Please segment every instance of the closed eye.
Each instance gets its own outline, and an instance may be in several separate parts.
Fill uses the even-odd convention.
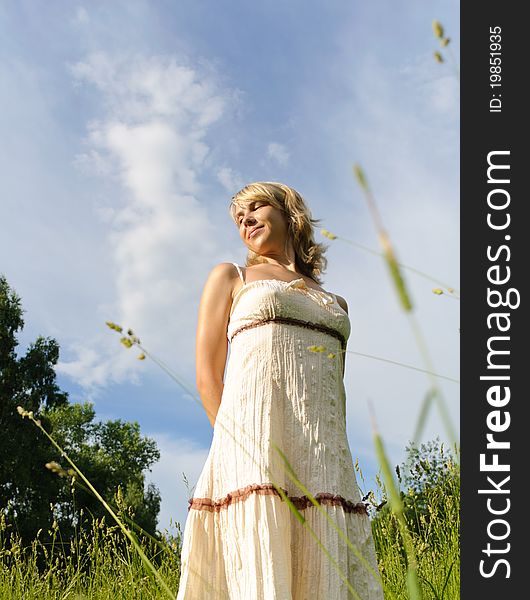
[[[250,204],[251,209],[251,213],[252,212],[262,207],[267,205],[267,203],[263,202],[264,203],[256,204]],[[241,225],[243,218],[242,214],[241,216],[240,214],[237,219],[237,224],[240,225]]]

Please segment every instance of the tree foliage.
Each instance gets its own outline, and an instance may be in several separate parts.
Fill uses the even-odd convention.
[[[128,508],[129,516],[134,517],[135,524],[154,535],[156,528],[156,519],[160,506],[160,497],[156,487],[150,484],[144,492],[144,473],[160,456],[155,441],[141,436],[138,423],[124,422],[120,420],[101,422],[95,422],[95,413],[92,404],[70,404],[44,411],[51,425],[54,438],[105,499],[113,499],[117,492],[118,484],[121,488],[122,501]],[[89,491],[78,485],[73,490],[64,485],[56,502],[61,518],[70,524],[76,523],[79,506],[84,507],[86,517],[91,516],[101,517],[105,515],[105,510]],[[60,457],[56,457],[57,462],[66,469],[68,465],[61,463]]]
[[[104,509],[80,483],[68,476],[61,476],[45,467],[46,463],[56,462],[66,468],[60,474],[67,475],[67,465],[36,427],[28,420],[23,420],[17,412],[18,405],[33,412],[41,421],[43,426],[67,452],[107,501],[113,501],[120,487],[121,506],[127,506],[136,523],[151,534],[155,534],[157,517],[160,507],[160,496],[156,487],[151,484],[146,489],[144,471],[152,466],[160,457],[155,441],[141,435],[138,423],[118,420],[98,422],[91,403],[71,404],[66,393],[57,386],[55,369],[59,356],[59,346],[54,339],[39,336],[27,349],[24,355],[17,357],[18,333],[24,328],[23,311],[20,298],[10,287],[5,277],[0,277],[0,455],[0,509],[4,510],[10,526],[26,541],[33,540],[40,528],[47,532],[54,520],[60,525],[63,538],[80,527],[88,526],[92,516],[103,517]]]
[[[455,496],[460,484],[460,475],[459,468],[452,453],[437,438],[422,444],[419,448],[412,444],[407,447],[407,460],[402,466],[401,473],[397,470],[401,477],[402,493],[406,516],[410,527],[420,531],[422,527],[428,526],[436,509],[438,519],[445,519],[446,498]]]

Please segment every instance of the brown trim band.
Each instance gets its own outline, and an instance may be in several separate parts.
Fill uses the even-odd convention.
[[[343,349],[344,350],[346,346],[346,341],[343,335],[335,329],[319,324],[290,317],[282,317],[279,316],[268,319],[257,320],[242,326],[235,330],[230,339],[230,344],[237,334],[245,330],[270,323],[283,323],[295,325],[315,330],[331,335],[340,341]]]
[[[273,484],[252,484],[228,494],[217,502],[209,498],[190,498],[189,503],[188,512],[190,509],[201,510],[206,510],[210,512],[217,512],[233,503],[245,500],[253,493],[264,495],[275,495],[283,499],[280,493]],[[347,500],[341,496],[328,493],[319,493],[314,496],[320,505],[337,506],[342,506],[345,512],[368,515],[368,512],[365,504],[361,502],[357,503]],[[303,510],[314,505],[307,496],[296,497],[287,495],[286,490],[281,489],[298,510]]]

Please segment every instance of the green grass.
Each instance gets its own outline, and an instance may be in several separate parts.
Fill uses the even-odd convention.
[[[445,462],[447,469],[442,480],[433,485],[427,485],[420,491],[414,489],[400,490],[401,501],[404,508],[403,515],[412,543],[421,593],[423,600],[455,600],[460,598],[460,474],[458,465],[450,458]],[[386,597],[400,600],[409,598],[407,591],[407,573],[408,561],[398,520],[398,515],[386,503],[372,519],[372,529]],[[411,466],[418,471],[428,468],[422,460]]]
[[[102,521],[92,521],[92,527],[70,543],[63,544],[59,527],[54,527],[24,548],[3,517],[0,521],[0,598],[18,600],[77,600],[166,599],[167,595],[140,557],[131,541],[124,536],[119,526]],[[460,498],[458,466],[451,463],[451,476],[419,493],[413,490],[400,490],[404,512],[417,563],[417,572],[423,600],[455,600],[460,597],[459,565],[459,508]],[[381,510],[372,510],[372,527],[386,599],[409,599],[407,589],[407,558],[396,514],[385,504]],[[140,538],[143,550],[169,588],[176,595],[179,577],[180,527],[176,536],[161,535],[159,540]],[[372,494],[372,502],[374,506],[388,496],[384,484],[377,477],[377,488]]]
[[[3,518],[0,525],[0,598],[18,600],[59,600],[68,599],[121,600],[167,598],[167,595],[145,565],[131,542],[125,538],[119,526],[106,523],[105,519],[92,521],[92,527],[71,542],[63,545],[58,527],[54,527],[46,534],[47,543],[37,539],[25,548],[15,534],[11,536]],[[163,536],[159,542],[147,539],[142,540],[142,548],[170,589],[176,591],[178,587],[180,542],[178,537]]]

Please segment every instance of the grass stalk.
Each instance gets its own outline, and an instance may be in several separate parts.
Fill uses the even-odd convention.
[[[361,166],[357,164],[352,168],[363,193],[371,216],[375,226],[392,282],[400,304],[403,310],[408,317],[426,372],[431,384],[431,388],[437,392],[432,396],[436,400],[438,409],[447,434],[453,446],[457,443],[455,431],[448,413],[447,406],[440,387],[432,374],[434,370],[431,358],[420,327],[413,314],[413,303],[389,236],[383,226],[382,219],[375,200]],[[423,412],[424,416],[421,423],[425,422],[426,414],[430,408],[430,400]],[[416,426],[416,431],[422,431]]]
[[[417,561],[413,542],[406,522],[404,516],[404,509],[402,501],[391,471],[389,461],[384,446],[383,441],[378,431],[373,412],[373,407],[369,404],[372,422],[373,436],[376,453],[383,477],[386,488],[389,492],[390,504],[393,512],[396,516],[403,542],[407,558],[407,587],[410,600],[421,600],[422,596],[418,578],[417,568]]]
[[[143,563],[153,575],[164,591],[169,599],[175,600],[175,596],[152,563],[146,555],[133,534],[123,523],[111,507],[92,484],[75,463],[48,432],[43,428],[40,420],[35,419],[32,411],[27,411],[19,406],[17,409],[22,418],[29,418],[41,431],[58,451],[62,457],[64,457],[111,516],[124,534],[132,544],[140,557]]]
[[[446,289],[450,297],[457,299],[459,299],[459,292],[457,289],[438,278],[428,274],[416,268],[398,261],[397,264],[400,268],[405,269]],[[320,233],[325,237],[332,240],[337,239],[373,255],[385,258],[385,254],[382,252],[371,248],[342,236],[337,235],[323,228]]]

